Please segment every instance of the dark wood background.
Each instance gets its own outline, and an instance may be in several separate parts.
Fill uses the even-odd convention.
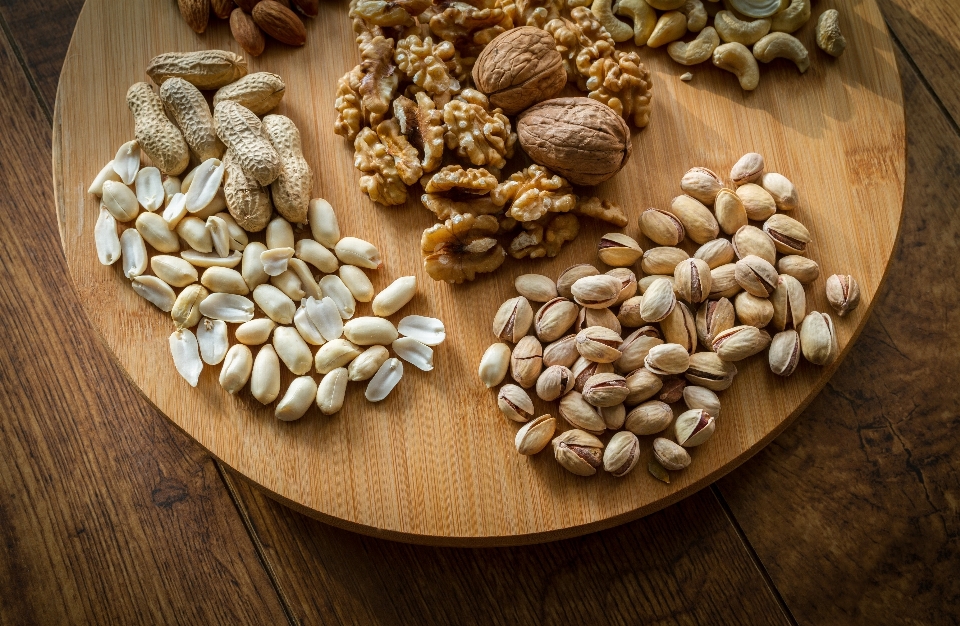
[[[75,299],[60,251],[51,183],[51,108],[81,0],[0,0],[0,349],[0,624],[285,624],[810,624],[952,624],[960,622],[960,126],[960,3],[934,0],[879,0],[897,48],[907,117],[908,159],[904,220],[899,244],[873,316],[833,380],[795,424],[758,455],[719,483],[664,511],[618,528],[563,542],[509,549],[450,549],[410,546],[367,538],[327,526],[278,505],[226,470],[149,406],[106,353]]]

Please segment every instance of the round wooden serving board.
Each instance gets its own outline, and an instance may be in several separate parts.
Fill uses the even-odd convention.
[[[189,30],[170,0],[126,2],[88,0],[82,11],[62,72],[54,121],[54,179],[62,244],[77,292],[87,314],[134,383],[172,421],[222,461],[283,502],[311,516],[362,533],[417,543],[484,546],[541,542],[598,530],[649,514],[700,489],[739,465],[782,431],[823,386],[837,365],[824,369],[804,363],[789,380],[773,376],[761,356],[742,363],[734,386],[720,395],[724,406],[714,438],[693,451],[693,464],[665,485],[646,472],[651,438],[643,438],[643,457],[634,472],[620,480],[603,473],[585,480],[558,467],[549,449],[531,459],[516,454],[513,441],[518,428],[501,417],[494,396],[476,379],[479,357],[494,338],[489,327],[499,303],[514,295],[513,278],[529,271],[554,276],[571,264],[596,261],[595,245],[610,226],[583,218],[579,238],[552,260],[509,261],[496,273],[458,287],[432,281],[421,269],[419,235],[435,221],[415,197],[398,209],[375,205],[359,192],[352,145],[333,133],[336,80],[358,61],[345,3],[323,2],[320,17],[307,21],[307,45],[294,50],[270,41],[262,57],[248,59],[250,71],[266,70],[282,75],[288,87],[279,111],[299,124],[307,158],[315,172],[314,194],[328,199],[338,211],[342,233],[367,238],[381,249],[386,266],[371,275],[378,290],[400,275],[416,274],[420,293],[394,320],[411,313],[442,318],[448,338],[435,352],[436,369],[428,374],[406,365],[404,378],[388,400],[374,405],[363,398],[364,384],[351,383],[342,412],[326,418],[314,407],[299,422],[283,423],[245,391],[233,398],[217,384],[219,367],[206,367],[195,390],[176,374],[166,343],[174,325],[167,316],[135,294],[119,268],[99,265],[92,240],[99,202],[85,190],[119,145],[133,137],[133,120],[124,102],[128,86],[144,79],[148,60],[161,52],[224,48],[243,54],[221,21],[200,37]],[[631,219],[626,232],[639,238],[637,215],[647,207],[667,207],[688,167],[704,165],[724,174],[745,151],[763,153],[769,170],[784,173],[800,190],[801,207],[794,213],[813,233],[809,255],[821,264],[821,278],[808,288],[808,309],[825,310],[824,279],[832,273],[852,273],[861,284],[863,305],[837,323],[842,353],[846,353],[868,314],[894,248],[901,216],[905,162],[904,120],[900,81],[886,27],[873,0],[851,3],[822,0],[799,36],[811,51],[812,67],[802,76],[785,60],[763,67],[759,89],[743,93],[733,76],[708,64],[686,69],[672,62],[663,49],[639,52],[655,78],[651,125],[633,136],[634,154],[622,172],[593,192],[624,205]],[[848,49],[837,61],[814,47],[815,15],[835,4],[841,8]],[[555,413],[557,406],[539,403],[538,410]],[[695,74],[691,83],[678,79],[688,69]]]

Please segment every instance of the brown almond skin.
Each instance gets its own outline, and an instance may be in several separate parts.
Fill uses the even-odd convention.
[[[472,71],[472,76],[479,90],[488,95],[492,105],[503,109],[506,114],[513,115],[536,103],[554,97],[566,84],[567,76],[562,63],[562,58],[556,48],[556,43],[549,32],[529,25],[505,31],[490,42],[479,55]]]
[[[229,21],[231,32],[234,38],[245,51],[253,56],[259,56],[263,52],[265,45],[265,39],[261,30],[250,15],[238,7],[231,12]]]
[[[183,18],[195,33],[201,34],[205,31],[208,24],[211,7],[210,6],[210,0],[178,0],[178,7]]]
[[[232,11],[235,7],[233,0],[210,0],[211,9],[216,16],[221,19],[228,19]]]
[[[630,130],[623,118],[606,105],[598,101],[583,97],[567,97],[544,101],[530,108],[520,116],[517,122],[517,134],[522,148],[533,161],[554,171],[574,184],[589,186],[598,184],[610,178],[624,166],[631,154]]]
[[[316,17],[319,12],[319,0],[292,0],[292,4],[304,15],[308,17]]]
[[[234,0],[235,4],[240,8],[249,13],[253,11],[254,7],[258,4],[260,0]]]
[[[253,9],[252,14],[254,21],[266,34],[283,43],[293,46],[303,46],[306,41],[306,33],[304,25],[300,18],[291,10],[275,0],[260,0]]]

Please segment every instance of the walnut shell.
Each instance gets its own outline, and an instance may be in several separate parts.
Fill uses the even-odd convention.
[[[632,151],[629,128],[623,118],[602,102],[582,97],[567,97],[549,100],[533,106],[520,116],[517,123],[517,132],[521,146],[533,161],[550,169],[577,185],[595,185],[612,177],[628,160]]]
[[[492,105],[501,108],[507,115],[513,115],[532,105],[552,97],[562,89],[567,80],[561,56],[556,49],[556,42],[549,32],[530,26],[525,26],[506,31],[495,38],[486,46],[478,57],[472,71],[473,79],[479,90],[488,96]]]

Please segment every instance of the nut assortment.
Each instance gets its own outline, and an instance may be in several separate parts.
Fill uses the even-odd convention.
[[[206,32],[211,16],[228,21],[232,36],[244,50],[255,57],[261,55],[266,45],[266,36],[289,46],[303,46],[306,41],[306,31],[301,16],[312,18],[319,14],[319,0],[177,0],[182,18],[197,34]]]
[[[300,419],[314,402],[324,415],[334,414],[342,407],[348,381],[367,381],[365,396],[372,403],[385,399],[404,375],[401,359],[423,371],[433,370],[433,348],[446,338],[441,321],[416,315],[405,316],[396,326],[389,318],[412,300],[417,290],[415,276],[400,277],[378,294],[364,270],[378,270],[383,264],[378,248],[361,238],[342,236],[334,209],[326,200],[311,197],[313,175],[302,153],[300,133],[290,118],[268,112],[280,101],[285,88],[279,76],[265,73],[247,75],[244,61],[232,53],[214,51],[188,54],[168,53],[154,59],[147,72],[159,86],[159,96],[148,83],[136,83],[126,97],[136,121],[136,138],[120,147],[115,158],[100,171],[88,191],[101,199],[94,235],[98,260],[107,267],[119,261],[135,292],[172,317],[175,329],[168,343],[178,373],[195,387],[205,365],[221,365],[220,385],[233,395],[249,385],[251,395],[264,405],[276,402],[275,417],[285,421]],[[212,113],[200,89],[217,89]],[[297,377],[282,391],[281,365]],[[373,316],[357,316],[358,303],[372,303]],[[231,346],[229,325],[236,325]],[[318,383],[310,373],[314,370],[322,376]],[[250,346],[260,346],[255,357]]]
[[[619,478],[628,474],[638,462],[641,450],[639,437],[654,436],[649,472],[664,482],[691,463],[690,449],[707,442],[716,430],[721,411],[719,393],[733,385],[738,362],[765,352],[771,371],[781,378],[795,373],[801,356],[814,365],[827,366],[839,356],[836,329],[830,314],[807,310],[804,286],[819,277],[819,265],[805,256],[813,239],[805,226],[785,213],[800,205],[795,186],[781,174],[766,171],[762,155],[745,154],[724,178],[704,167],[691,168],[680,181],[683,194],[673,199],[669,209],[649,209],[639,216],[640,231],[660,246],[643,250],[637,241],[621,232],[604,235],[598,242],[598,259],[614,268],[604,273],[591,264],[572,265],[555,280],[537,273],[518,276],[515,285],[520,295],[503,302],[493,319],[492,331],[500,342],[490,346],[480,360],[479,375],[485,387],[494,388],[510,376],[515,383],[501,386],[496,401],[506,419],[525,424],[514,438],[519,454],[538,454],[550,441],[559,465],[579,476],[592,476],[601,468]],[[827,301],[841,317],[859,305],[859,285],[851,275],[833,275],[826,280]],[[558,402],[559,419],[537,413],[529,389],[545,402]],[[676,246],[686,239],[701,245],[692,257]],[[638,262],[645,276],[638,280],[633,270]],[[615,432],[605,444],[602,438],[607,431]],[[684,407],[676,411],[670,405],[682,402]],[[564,424],[572,428],[558,434]]]

